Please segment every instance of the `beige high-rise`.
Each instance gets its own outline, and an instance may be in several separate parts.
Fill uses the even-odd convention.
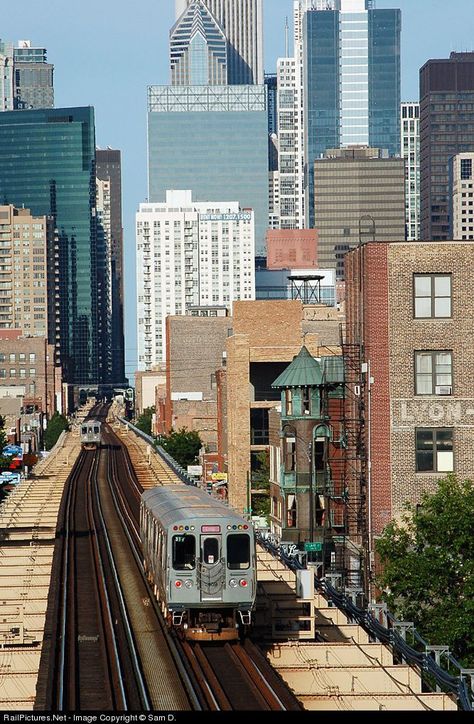
[[[25,336],[48,337],[48,266],[47,262],[48,250],[48,241],[54,232],[52,220],[45,216],[33,216],[29,209],[18,209],[11,205],[0,206],[0,329],[20,329]]]
[[[200,0],[207,7],[222,26],[226,34],[229,46],[228,51],[228,83],[234,85],[263,85],[264,81],[263,48],[263,0]],[[176,20],[180,17],[188,5],[196,0],[176,0]]]

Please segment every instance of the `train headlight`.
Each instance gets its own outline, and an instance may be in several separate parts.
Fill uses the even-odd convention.
[[[180,588],[181,588],[183,584],[181,580],[176,580],[174,586],[175,584],[175,587],[179,589]]]
[[[247,587],[248,585],[248,581],[245,579],[241,579],[239,582],[240,586],[243,587]]]
[[[229,582],[230,587],[234,588],[238,587],[239,584],[237,579],[230,579]]]
[[[186,588],[190,589],[191,588],[193,587],[193,581],[188,579],[189,580],[186,580],[184,584]]]

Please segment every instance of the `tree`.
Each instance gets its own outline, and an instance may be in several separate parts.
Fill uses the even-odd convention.
[[[251,478],[252,484],[251,488],[252,492],[252,514],[269,518],[270,510],[270,497],[269,493],[270,489],[270,464],[268,452],[264,451],[256,454],[256,464],[252,471]]]
[[[56,411],[49,421],[44,436],[44,441],[46,450],[50,450],[56,443],[62,432],[70,427],[67,418]]]
[[[152,428],[152,419],[155,412],[155,406],[150,406],[152,407],[145,408],[143,412],[137,419],[136,423],[136,427],[146,434],[151,436]]]
[[[384,569],[377,582],[384,592],[382,597],[398,618],[414,622],[421,634],[432,645],[448,644],[453,655],[469,668],[474,666],[474,483],[469,480],[459,482],[453,474],[438,482],[438,490],[433,494],[424,493],[420,507],[408,506],[401,523],[392,522],[386,527],[376,546]]]
[[[196,462],[200,450],[203,444],[197,431],[189,431],[184,427],[177,431],[173,431],[167,436],[160,437],[160,445],[184,468]]]

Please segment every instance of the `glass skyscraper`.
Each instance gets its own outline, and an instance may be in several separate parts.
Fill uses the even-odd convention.
[[[102,368],[100,357],[108,340],[99,339],[97,292],[97,250],[95,140],[94,111],[92,107],[78,108],[13,111],[0,113],[0,196],[3,203],[29,208],[32,214],[52,216],[56,230],[56,258],[59,265],[59,285],[58,294],[60,329],[50,330],[50,340],[59,346],[66,381],[78,385],[98,384]],[[37,288],[44,287],[47,281],[44,273],[38,273]]]
[[[313,196],[313,164],[327,149],[359,145],[388,149],[389,155],[398,155],[400,151],[400,48],[401,14],[399,10],[374,10],[363,0],[339,0],[331,10],[308,10],[303,17],[303,41],[305,160],[307,176],[307,213],[310,226],[314,221]]]
[[[242,209],[253,208],[255,215],[255,234],[257,255],[264,252],[266,230],[268,222],[268,144],[266,98],[266,86],[150,86],[148,100],[148,141],[149,181],[148,196],[150,202],[165,202],[167,190],[191,189],[196,201],[221,201],[223,196],[238,201]]]

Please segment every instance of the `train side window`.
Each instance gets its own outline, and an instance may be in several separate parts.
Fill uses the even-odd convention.
[[[172,545],[173,557],[173,566],[174,570],[192,570],[195,568],[196,548],[196,541],[194,535],[177,535],[173,537]]]
[[[230,570],[242,570],[250,568],[250,537],[246,534],[232,534],[227,536],[227,565]]]
[[[162,569],[165,570],[167,565],[167,537],[164,533],[163,536],[162,557],[161,559]]]

